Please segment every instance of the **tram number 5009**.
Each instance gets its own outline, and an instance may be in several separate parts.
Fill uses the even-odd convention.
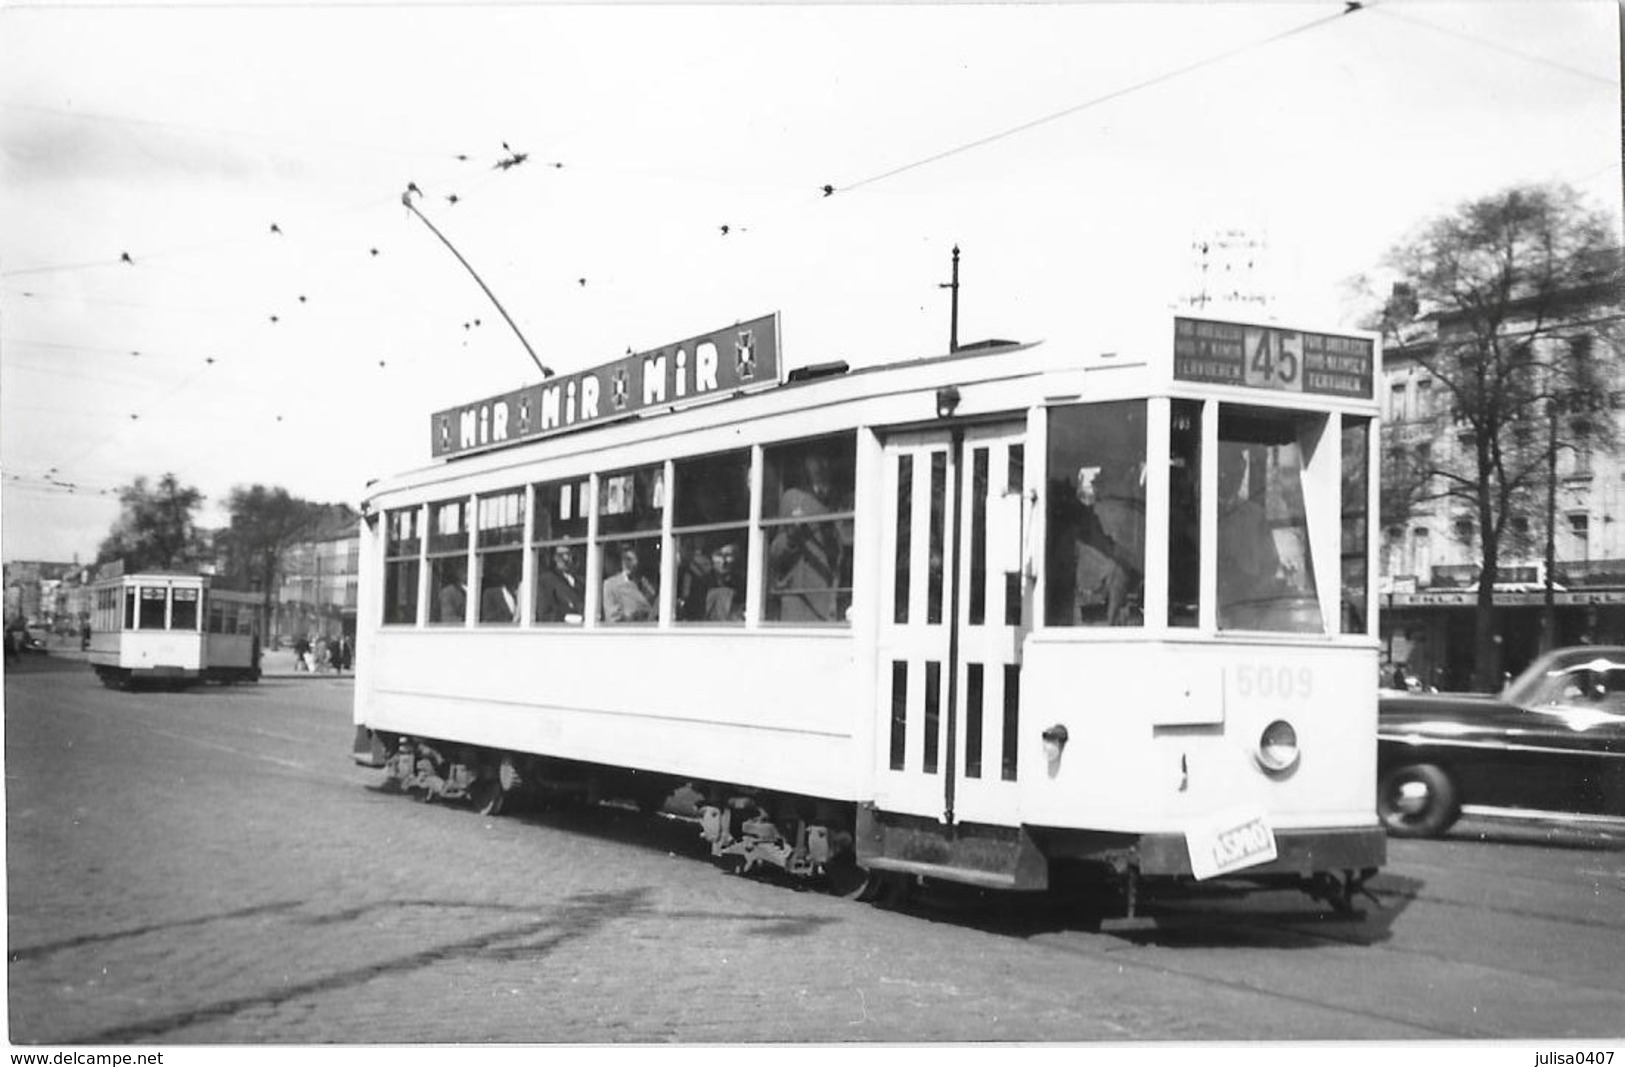
[[[1293,667],[1261,664],[1244,664],[1236,667],[1232,675],[1232,691],[1236,697],[1275,700],[1307,700],[1313,696],[1314,673],[1309,667]]]

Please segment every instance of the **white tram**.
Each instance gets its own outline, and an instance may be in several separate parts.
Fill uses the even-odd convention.
[[[1375,811],[1377,642],[1374,611],[1378,346],[1374,337],[1176,318],[1155,350],[1104,357],[997,341],[942,356],[847,372],[839,363],[781,375],[774,316],[432,416],[434,464],[377,485],[363,508],[354,758],[410,789],[472,798],[487,812],[535,790],[575,788],[654,804],[686,784],[716,856],[898,889],[922,877],[1032,890],[1073,869],[1119,876],[1131,893],[1142,878],[1236,876],[1293,883],[1342,907],[1386,859]]]
[[[151,682],[173,686],[211,681],[222,682],[257,681],[260,676],[260,634],[263,608],[260,595],[213,588],[209,575],[177,573],[143,573],[105,578],[93,584],[89,660],[103,683],[116,688]]]

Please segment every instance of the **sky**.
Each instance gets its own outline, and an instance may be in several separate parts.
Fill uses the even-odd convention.
[[[200,523],[224,526],[231,488],[262,483],[314,501],[359,503],[370,480],[430,463],[430,413],[537,381],[537,361],[566,373],[776,311],[788,367],[842,359],[855,366],[940,354],[948,345],[950,250],[961,247],[960,341],[997,337],[1092,351],[1127,351],[1171,337],[1170,317],[1237,293],[1248,317],[1311,328],[1352,327],[1364,309],[1349,279],[1380,274],[1383,254],[1427,218],[1517,183],[1565,181],[1618,220],[1621,205],[1619,12],[1614,3],[1344,3],[805,6],[593,4],[6,3],[0,19],[0,557],[89,562],[119,514],[118,487],[171,472],[207,497]]]

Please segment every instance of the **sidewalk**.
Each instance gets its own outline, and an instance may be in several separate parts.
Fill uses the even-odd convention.
[[[290,648],[262,652],[261,669],[263,677],[310,679],[347,680],[353,678],[353,669],[341,674],[331,671],[313,673],[294,669],[295,655]],[[49,658],[60,661],[88,662],[88,653],[81,651],[78,638],[53,636],[45,642]]]

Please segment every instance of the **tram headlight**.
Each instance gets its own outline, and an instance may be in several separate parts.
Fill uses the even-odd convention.
[[[1282,773],[1292,768],[1298,761],[1300,754],[1295,729],[1286,720],[1275,720],[1268,725],[1261,734],[1256,758],[1263,769],[1271,773]]]

